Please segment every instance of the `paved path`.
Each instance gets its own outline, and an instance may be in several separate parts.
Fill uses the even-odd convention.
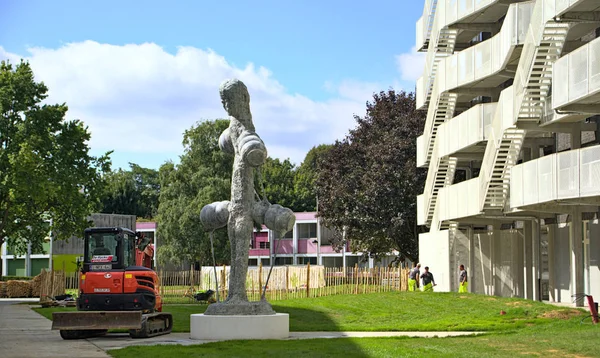
[[[79,357],[83,358],[110,357],[101,349],[86,340],[74,340],[66,341],[61,338],[58,332],[50,330],[51,322],[31,309],[25,304],[17,304],[13,301],[1,301],[0,306],[0,357],[4,358],[51,357]]]
[[[206,340],[194,340],[190,339],[189,333],[174,333],[167,335],[144,339],[131,339],[127,333],[115,334],[83,340],[64,340],[60,337],[59,332],[51,330],[51,321],[45,318],[29,308],[27,304],[16,304],[15,301],[0,300],[0,357],[4,358],[51,357],[75,357],[82,358],[109,357],[104,351],[112,349],[118,349],[134,345],[146,346],[160,344],[170,344],[189,345],[206,343],[211,342]],[[479,334],[475,332],[290,332],[289,340],[300,339],[329,338],[360,337],[395,337],[399,336],[418,337],[446,337]]]

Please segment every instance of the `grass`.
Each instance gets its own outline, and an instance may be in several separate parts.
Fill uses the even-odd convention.
[[[345,295],[277,301],[272,304],[276,311],[290,313],[290,331],[487,331],[487,335],[449,338],[356,338],[268,341],[241,341],[219,342],[193,346],[134,346],[109,352],[113,357],[124,358],[144,356],[146,358],[171,356],[184,357],[267,357],[302,354],[312,357],[344,356],[349,357],[470,357],[475,356],[498,357],[523,356],[600,357],[600,349],[597,344],[600,338],[600,327],[587,324],[581,325],[580,321],[587,313],[583,310],[559,307],[532,301],[469,294],[389,292],[384,293],[357,295]],[[164,310],[174,314],[175,332],[189,332],[189,314],[204,312],[206,305],[165,305]],[[52,312],[70,310],[72,308],[38,308],[36,311],[50,318]],[[506,315],[499,314],[502,309]]]
[[[110,355],[117,358],[136,358],[142,356],[146,358],[173,356],[182,358],[189,357],[269,357],[292,356],[323,357],[457,357],[508,357],[517,356],[528,357],[532,356],[561,357],[599,357],[600,353],[597,343],[600,333],[597,326],[579,325],[579,319],[572,319],[562,322],[558,322],[540,327],[532,326],[521,329],[517,332],[505,333],[494,333],[476,337],[436,338],[354,338],[272,341],[239,341],[221,342],[190,346],[155,346],[151,347],[133,346],[123,349],[109,351]]]
[[[272,304],[275,311],[290,314],[290,331],[501,331],[522,328],[530,324],[543,325],[553,322],[552,317],[567,317],[584,314],[579,310],[558,307],[534,301],[467,294],[447,293],[429,293],[390,292],[359,295],[344,295],[276,301]],[[190,314],[203,313],[207,306],[198,304],[173,304],[164,306],[163,311],[172,313],[174,318],[174,332],[189,332]],[[36,311],[50,319],[53,311],[72,311],[76,308],[35,308]],[[507,315],[500,315],[501,310],[505,311]]]

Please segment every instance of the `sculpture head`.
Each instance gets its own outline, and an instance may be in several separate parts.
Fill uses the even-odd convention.
[[[229,115],[238,119],[244,119],[250,116],[250,106],[249,108],[250,98],[248,90],[244,83],[236,79],[231,79],[223,82],[220,87],[220,95],[224,109],[226,110]]]

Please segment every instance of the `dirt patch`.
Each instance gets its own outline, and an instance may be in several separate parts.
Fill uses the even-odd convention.
[[[582,315],[583,314],[581,311],[573,309],[569,309],[571,310],[558,310],[546,312],[540,316],[544,318],[559,319],[567,320],[573,317],[577,317]]]
[[[541,356],[542,354],[543,353],[535,352],[518,352],[522,355],[533,356]]]
[[[516,302],[510,302],[506,303],[507,306],[520,307],[531,307],[532,305],[530,303],[518,301],[514,301]]]
[[[488,297],[487,299],[486,297],[486,300],[491,301],[497,301],[497,298],[492,297]]]

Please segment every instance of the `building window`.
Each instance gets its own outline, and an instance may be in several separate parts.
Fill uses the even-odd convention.
[[[309,263],[312,265],[316,265],[317,263],[317,258],[315,257],[298,257],[298,264],[301,265],[305,265]]]
[[[292,265],[293,261],[292,257],[277,257],[275,261],[275,265]]]
[[[262,249],[270,249],[270,242],[260,242],[259,244],[259,248]]]
[[[317,224],[315,223],[301,223],[303,224],[298,224],[298,239],[305,239],[316,238],[317,236]]]

